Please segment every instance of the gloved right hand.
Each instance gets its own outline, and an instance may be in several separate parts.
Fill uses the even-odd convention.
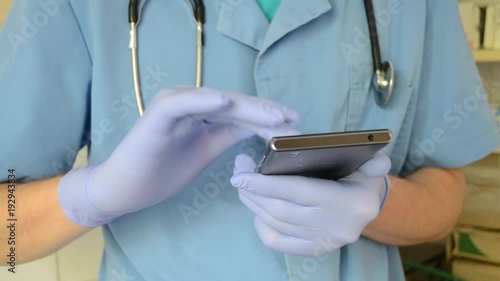
[[[290,126],[298,122],[298,113],[273,101],[237,93],[204,88],[185,87],[161,92],[153,99],[151,104],[107,160],[100,164],[73,170],[63,177],[59,184],[58,194],[61,205],[69,220],[86,227],[93,227],[105,224],[120,216],[152,206],[174,196],[193,180],[218,156],[227,149],[239,142],[256,134],[267,139],[274,134],[291,134],[287,131],[295,132]]]

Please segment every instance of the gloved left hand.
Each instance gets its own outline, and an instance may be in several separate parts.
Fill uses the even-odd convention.
[[[389,179],[387,175],[391,166],[389,158],[381,153],[378,153],[350,175],[337,181],[297,176],[265,176],[254,172],[257,164],[247,155],[238,155],[235,162],[234,174],[230,182],[239,189],[240,200],[255,214],[254,224],[258,234],[263,243],[270,248],[283,253],[305,256],[318,257],[331,253],[345,245],[357,241],[365,227],[377,217],[385,202],[389,189]]]

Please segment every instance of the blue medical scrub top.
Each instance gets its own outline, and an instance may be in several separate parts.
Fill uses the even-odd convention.
[[[341,0],[284,0],[270,24],[255,1],[206,0],[206,35],[204,85],[269,98],[287,105],[300,112],[302,120],[298,130],[307,133],[389,128],[395,140],[383,151],[392,157],[392,175],[406,175],[424,166],[451,168],[463,166],[485,156],[500,143],[475,63],[462,30],[455,0],[423,1],[374,0],[383,59],[390,59],[396,67],[395,91],[387,108],[376,106],[370,84],[373,70],[363,1]],[[17,0],[0,35],[0,128],[0,180],[5,181],[7,168],[15,168],[19,179],[25,182],[53,176],[70,170],[77,151],[87,143],[90,148],[89,162],[93,164],[103,162],[108,157],[138,119],[132,85],[127,12],[128,0],[45,0],[39,1]],[[122,217],[103,227],[105,246],[99,281],[127,280],[223,281],[280,280],[404,281],[398,249],[363,237],[324,258],[316,259],[281,254],[268,249],[259,240],[252,224],[253,214],[238,201],[237,192],[229,183],[235,155],[244,152],[258,159],[264,148],[263,142],[254,138],[237,145],[219,158],[179,195],[153,207]],[[182,0],[150,0],[145,3],[139,28],[139,52],[143,92],[146,108],[158,90],[194,83],[196,64],[196,28],[189,2]]]

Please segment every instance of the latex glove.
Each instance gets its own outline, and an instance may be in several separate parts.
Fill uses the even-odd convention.
[[[298,113],[272,101],[237,93],[205,88],[182,87],[175,90],[167,90],[157,94],[143,116],[137,122],[107,160],[100,164],[72,171],[61,179],[59,189],[59,201],[68,218],[81,226],[92,227],[108,223],[117,217],[149,207],[175,195],[193,180],[218,156],[227,149],[246,138],[258,134],[267,139],[277,131],[286,131],[291,130],[289,125],[298,122]]]
[[[378,216],[379,212],[383,206],[389,190],[389,183],[387,175],[391,165],[388,157],[380,153],[375,156],[350,175],[337,181],[297,176],[265,176],[254,172],[256,165],[254,161],[246,155],[238,155],[235,162],[234,174],[230,182],[239,189],[239,196],[241,200],[255,215],[254,225],[260,238],[264,244],[270,248],[283,253],[305,256],[318,257],[331,253],[345,245],[357,241],[365,227]]]

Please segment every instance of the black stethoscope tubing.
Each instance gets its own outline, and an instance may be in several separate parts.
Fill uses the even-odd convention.
[[[369,32],[372,56],[374,71],[382,70],[382,65],[380,47],[376,22],[374,11],[373,4],[371,0],[364,0],[365,10],[369,28]]]
[[[394,76],[395,76],[393,64],[389,61],[382,62],[376,21],[373,4],[372,0],[364,0],[365,11],[369,29],[369,33],[371,48],[373,68],[373,74],[371,86],[375,91],[375,100],[378,105],[382,107],[386,106],[390,99],[394,88]],[[204,45],[203,41],[203,25],[205,21],[205,12],[203,0],[194,0],[193,14],[196,22],[199,35],[198,50],[197,77],[197,86],[201,86],[202,53],[201,47]],[[138,0],[130,0],[129,5],[129,22],[134,26],[131,32],[137,41],[135,28],[139,21],[140,12]],[[140,92],[139,78],[137,72],[137,46],[135,46],[135,60],[134,83],[139,111],[141,116],[143,111],[142,98]]]

